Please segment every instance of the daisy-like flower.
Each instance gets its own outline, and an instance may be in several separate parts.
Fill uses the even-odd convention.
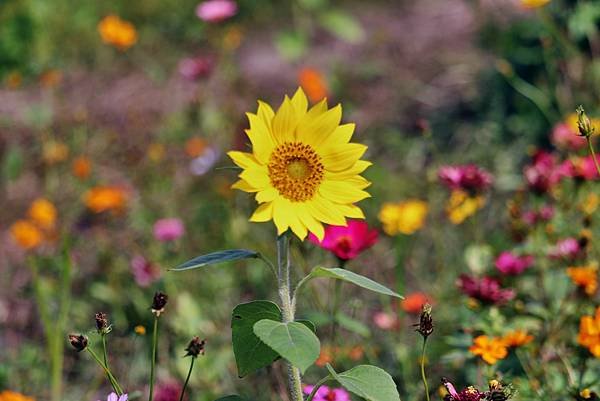
[[[578,343],[588,349],[596,358],[600,358],[600,307],[598,307],[593,316],[589,315],[582,316],[580,320],[580,327],[577,339]]]
[[[321,242],[313,235],[309,236],[310,241],[331,252],[341,260],[346,261],[356,258],[360,253],[374,245],[377,241],[378,235],[377,231],[370,229],[367,223],[361,220],[349,220],[347,226],[327,226],[325,230],[325,237]]]
[[[492,365],[505,358],[508,354],[507,346],[502,338],[490,337],[483,335],[481,335],[473,339],[473,345],[468,349],[472,354],[480,356],[487,364]]]
[[[128,395],[126,394],[119,396],[116,393],[112,392],[114,393],[110,393],[107,398],[107,401],[127,401],[128,399]]]
[[[572,267],[568,267],[566,271],[567,274],[571,279],[573,283],[584,290],[586,294],[590,296],[594,295],[597,290],[598,286],[598,269],[597,265],[593,264],[589,266]]]
[[[502,337],[502,339],[507,347],[517,347],[525,345],[533,341],[534,337],[529,334],[524,330],[518,329],[509,332]]]
[[[255,222],[274,221],[279,235],[290,229],[302,240],[311,232],[321,241],[324,237],[323,223],[340,226],[346,225],[346,218],[364,218],[364,214],[354,203],[371,196],[363,190],[371,184],[360,175],[371,163],[360,159],[367,149],[365,145],[349,142],[354,131],[355,124],[340,124],[342,109],[341,104],[329,109],[325,99],[310,108],[305,94],[300,87],[291,99],[287,95],[276,113],[268,104],[260,101],[257,114],[247,113],[251,125],[246,133],[252,144],[252,153],[233,151],[227,153],[242,170],[239,180],[231,187],[255,194],[255,198],[260,205],[249,220]]]

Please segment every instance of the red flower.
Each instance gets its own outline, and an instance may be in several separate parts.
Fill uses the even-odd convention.
[[[480,279],[462,274],[459,278],[458,286],[465,294],[484,303],[491,304],[500,304],[508,301],[514,298],[515,294],[514,290],[510,289],[503,289],[497,280],[489,277],[484,277]]]
[[[408,294],[405,299],[400,302],[403,310],[408,313],[416,314],[420,314],[422,310],[423,305],[427,303],[431,304],[432,303],[428,296],[421,292],[413,292],[415,293]]]
[[[321,242],[312,233],[309,237],[310,241],[331,252],[337,257],[343,261],[354,259],[363,251],[374,245],[377,241],[378,235],[377,231],[369,228],[368,224],[362,220],[348,220],[347,226],[327,226],[325,229],[325,236]]]
[[[530,189],[538,193],[544,193],[548,191],[558,183],[563,175],[562,172],[563,168],[557,164],[555,156],[548,152],[541,150],[534,155],[532,164],[525,167],[524,172],[525,179]]]
[[[461,190],[469,192],[479,192],[489,187],[492,183],[492,175],[485,170],[473,164],[469,164],[467,165],[445,166],[440,168],[438,175],[440,180],[452,190]]]

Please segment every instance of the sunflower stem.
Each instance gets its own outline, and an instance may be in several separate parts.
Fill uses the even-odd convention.
[[[289,231],[278,237],[277,242],[278,266],[278,292],[281,300],[283,319],[284,323],[293,322],[295,313],[295,302],[292,301],[290,289],[290,276]],[[291,398],[294,401],[303,401],[300,370],[291,364],[288,364],[288,376]]]

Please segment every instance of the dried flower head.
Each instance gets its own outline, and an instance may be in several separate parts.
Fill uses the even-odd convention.
[[[432,317],[431,313],[432,309],[431,304],[427,303],[422,306],[419,324],[418,322],[416,331],[420,333],[425,339],[432,334],[434,326]]]
[[[68,339],[72,347],[78,352],[80,352],[86,349],[88,344],[88,340],[87,337],[82,334],[69,334]]]
[[[108,334],[111,330],[112,329],[108,322],[108,315],[103,312],[99,312],[95,314],[95,319],[97,330],[99,334],[104,335]]]
[[[164,308],[166,305],[168,300],[168,296],[165,294],[161,292],[156,292],[153,298],[153,301],[151,306],[152,312],[153,313],[154,313],[158,318],[163,311],[164,313]]]
[[[205,348],[206,340],[202,339],[202,340],[197,336],[196,336],[192,338],[192,339],[185,350],[187,352],[185,356],[191,356],[195,358],[196,357],[201,354],[204,355],[205,351]]]

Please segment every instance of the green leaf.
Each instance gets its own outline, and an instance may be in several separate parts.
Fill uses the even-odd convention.
[[[269,301],[260,300],[238,305],[233,309],[231,325],[232,329],[232,344],[239,376],[242,377],[257,370],[269,365],[279,357],[278,353],[264,343],[254,334],[253,327],[256,322],[265,319],[276,321],[281,321],[281,312],[278,306],[274,303]]]
[[[350,43],[359,43],[365,38],[365,34],[364,30],[358,21],[351,15],[340,11],[335,10],[323,13],[319,21],[322,26],[340,39]]]
[[[298,319],[295,321],[303,324],[307,327],[314,333],[316,334],[316,326],[312,321],[305,319]]]
[[[320,344],[319,340],[316,336],[307,326],[300,322],[292,322],[284,323],[266,319],[263,319],[254,324],[254,332],[262,341],[304,373],[308,367],[312,365],[318,357],[320,352]]]
[[[368,278],[345,269],[339,268],[333,268],[315,267],[299,284],[297,290],[308,281],[313,278],[325,277],[343,280],[354,284],[366,289],[379,293],[403,299],[404,297],[382,285]]]
[[[341,373],[336,372],[328,363],[327,368],[334,379],[338,381],[341,385],[349,391],[369,401],[400,401],[400,397],[395,384],[391,376],[382,369],[371,365],[360,365]]]
[[[232,250],[228,250],[215,252],[197,257],[176,267],[169,270],[173,271],[184,271],[224,262],[252,258],[257,258],[260,256],[258,252],[242,249],[234,249]]]
[[[214,401],[245,401],[245,399],[237,395],[230,395],[228,396],[222,397]]]

